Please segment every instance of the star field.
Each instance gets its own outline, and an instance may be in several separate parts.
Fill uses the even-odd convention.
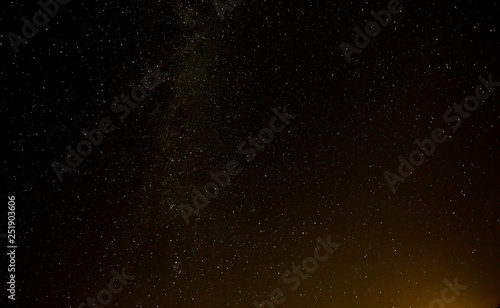
[[[15,53],[6,34],[21,31],[23,15],[31,17],[39,8],[36,2],[21,4],[9,1],[3,5],[1,37],[5,138],[5,195],[16,195],[17,269],[17,301],[11,302],[5,290],[1,302],[14,307],[75,307],[107,286],[114,270],[135,276],[106,307],[255,307],[254,301],[270,300],[269,294],[279,286],[287,298],[282,307],[429,307],[429,302],[440,298],[446,280],[468,286],[447,307],[496,308],[500,303],[499,268],[500,245],[499,174],[499,88],[455,131],[447,130],[447,142],[437,145],[434,153],[392,192],[383,174],[387,169],[397,173],[399,155],[406,157],[416,148],[414,141],[430,138],[433,128],[447,128],[442,113],[474,92],[480,75],[500,82],[498,20],[499,4],[491,1],[401,1],[403,10],[348,64],[339,46],[342,41],[353,45],[354,29],[373,19],[369,13],[387,8],[387,2],[243,1],[220,20],[211,1],[72,1],[68,2],[49,23]],[[82,131],[97,127],[101,119],[109,116],[116,127],[72,173],[65,173],[59,182],[50,163],[64,160],[68,144],[74,148],[83,137]],[[234,158],[243,170],[186,224],[178,205],[192,205],[193,189],[212,181],[209,172],[219,172]],[[111,102],[141,83],[149,65],[168,75],[123,121],[110,108]],[[341,245],[293,292],[282,280],[283,273],[313,254],[319,236]],[[284,108],[296,117],[249,162],[237,147],[268,125],[274,110]]]

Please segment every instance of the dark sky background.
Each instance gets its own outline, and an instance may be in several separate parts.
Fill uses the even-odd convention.
[[[252,301],[269,299],[269,292],[279,287],[288,298],[280,307],[409,307],[426,307],[441,294],[446,279],[469,286],[448,308],[495,308],[500,302],[500,162],[499,87],[454,133],[442,119],[444,111],[473,93],[480,75],[500,81],[498,1],[403,1],[403,11],[360,53],[347,63],[338,45],[342,42],[353,44],[354,26],[362,27],[372,19],[369,12],[387,8],[387,1],[243,1],[221,21],[211,1],[71,1],[15,55],[6,34],[20,31],[23,16],[30,18],[39,8],[35,1],[3,2],[0,23],[2,94],[2,120],[6,136],[2,148],[5,157],[3,230],[7,220],[7,196],[16,195],[17,301],[8,301],[4,283],[0,305],[11,307],[76,307],[88,296],[94,297],[112,278],[111,270],[125,270],[136,278],[111,300],[111,307],[255,307]],[[51,167],[52,161],[63,161],[67,144],[73,147],[83,138],[82,130],[94,129],[99,121],[109,115],[117,128],[60,184]],[[209,171],[218,172],[233,158],[241,162],[243,171],[187,225],[177,209],[180,203],[190,204],[193,189],[210,181]],[[414,139],[427,139],[435,128],[444,128],[450,138],[392,193],[383,175],[386,170],[396,172],[399,154],[406,157],[415,148]],[[170,75],[122,123],[108,106],[122,93],[128,93],[147,75],[146,66],[158,67]],[[298,116],[249,164],[237,152],[238,145],[267,125],[273,115],[272,108],[283,108]],[[317,237],[329,236],[341,246],[294,292],[281,281],[282,273],[313,254]],[[2,277],[6,280],[7,259],[3,256]]]

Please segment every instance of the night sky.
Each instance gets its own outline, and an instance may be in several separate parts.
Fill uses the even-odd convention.
[[[401,1],[402,12],[391,16],[391,21],[364,47],[350,54],[350,63],[339,46],[344,43],[355,47],[355,26],[364,31],[366,23],[375,20],[370,11],[387,10],[389,1],[275,1],[235,0],[220,17],[213,1],[70,0],[30,39],[13,50],[8,33],[22,35],[23,15],[29,20],[41,7],[34,1],[3,1],[0,19],[3,144],[4,165],[2,234],[7,232],[7,196],[16,196],[16,301],[7,298],[7,254],[0,270],[3,280],[1,307],[91,307],[86,298],[102,297],[93,307],[257,307],[254,301],[263,302],[262,307],[375,308],[441,307],[443,290],[456,280],[462,289],[445,291],[446,308],[496,308],[500,303],[500,128],[499,3],[495,1]],[[59,181],[53,163],[66,164],[67,146],[75,150],[86,132],[100,127],[102,119],[108,119],[107,128],[113,127],[72,172],[63,172]],[[442,142],[435,145],[432,155],[423,155],[426,161],[405,178],[398,171],[401,159],[408,161],[417,140],[432,139],[434,130],[443,129]],[[229,167],[233,167],[228,186],[220,184],[214,196],[197,209],[193,204],[194,189],[202,192],[213,176]],[[329,256],[302,279],[291,271],[316,258],[317,253]],[[466,97],[482,96],[474,110],[452,121]],[[107,282],[123,270],[135,278],[110,285],[122,291],[110,294]],[[123,101],[122,94],[130,96],[136,86],[150,87],[139,100]],[[387,170],[399,179],[392,190],[386,178]],[[277,287],[284,293],[273,305],[269,300]],[[335,248],[322,245],[329,237]],[[4,252],[8,241],[1,237]]]

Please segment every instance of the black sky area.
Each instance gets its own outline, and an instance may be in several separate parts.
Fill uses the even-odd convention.
[[[7,232],[8,195],[16,198],[16,301],[7,298],[7,254],[0,271],[5,280],[0,307],[76,307],[107,286],[114,270],[136,276],[105,307],[257,307],[253,302],[269,300],[271,292],[279,287],[287,299],[279,307],[411,308],[426,307],[441,296],[446,280],[467,286],[446,308],[496,308],[500,302],[500,239],[499,86],[455,131],[442,119],[446,111],[475,93],[479,75],[499,82],[499,3],[494,1],[400,1],[404,11],[392,17],[390,23],[348,64],[339,46],[343,42],[354,45],[354,27],[364,28],[373,18],[369,12],[387,9],[387,1],[243,1],[220,19],[212,1],[81,1],[71,0],[16,53],[8,40],[9,32],[21,33],[23,15],[30,19],[40,8],[36,1],[1,3],[0,40],[4,133],[4,205],[1,234]],[[67,146],[74,148],[84,137],[82,131],[94,129],[108,116],[115,127],[72,173],[64,173],[60,182],[50,164],[64,161]],[[413,141],[428,139],[435,128],[443,128],[448,138],[392,192],[384,175],[387,170],[397,175],[400,155],[406,158],[417,147]],[[193,187],[200,189],[231,160],[238,160],[242,173],[231,177],[230,183],[186,224],[178,206],[192,205]],[[341,245],[294,291],[282,279],[282,274],[312,255],[320,237]],[[123,93],[129,94],[148,74],[147,66],[165,73],[165,77],[123,121],[109,107]],[[284,108],[295,116],[249,163],[237,147],[266,126]]]

